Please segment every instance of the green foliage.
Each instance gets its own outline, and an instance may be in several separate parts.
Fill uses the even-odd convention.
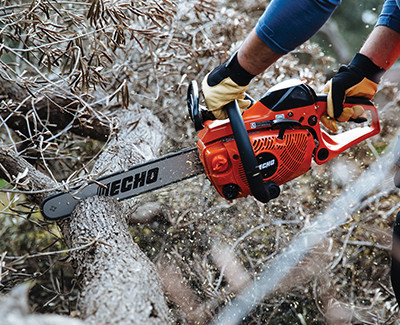
[[[375,24],[373,21],[373,16],[377,19],[381,10],[384,1],[380,0],[364,0],[362,1],[354,0],[342,1],[342,3],[334,13],[332,17],[339,25],[339,29],[351,50],[354,51],[358,51],[364,41],[372,30]],[[367,20],[371,19],[371,21]]]
[[[364,42],[373,29],[380,13],[384,1],[378,0],[366,0],[364,1],[352,0],[342,1],[341,5],[337,7],[337,8],[330,19],[337,23],[340,35],[339,36],[344,40],[346,45],[351,53],[355,53],[358,52]],[[335,55],[331,48],[331,44],[329,44],[318,34],[311,39],[318,43],[326,54],[333,56]]]

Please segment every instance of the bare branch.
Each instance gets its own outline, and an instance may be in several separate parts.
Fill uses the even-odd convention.
[[[0,178],[4,178],[17,187],[26,190],[27,186],[31,194],[28,194],[32,202],[39,203],[52,191],[57,190],[57,184],[51,179],[38,171],[30,164],[13,151],[4,146],[0,146],[0,165],[3,169],[0,169]],[[16,183],[17,177],[21,173],[25,176]],[[23,187],[21,186],[20,181],[24,181],[25,182]],[[48,190],[48,192],[43,192],[43,190]]]

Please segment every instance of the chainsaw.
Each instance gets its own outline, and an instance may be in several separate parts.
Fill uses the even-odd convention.
[[[250,195],[264,204],[279,196],[281,185],[311,170],[312,159],[318,164],[326,163],[350,147],[380,132],[380,126],[377,110],[371,101],[364,98],[351,97],[346,99],[344,106],[361,105],[368,113],[368,125],[351,128],[333,136],[320,127],[320,117],[326,114],[327,94],[316,94],[312,88],[301,80],[289,80],[273,87],[257,101],[252,100],[252,105],[242,115],[235,100],[225,106],[229,119],[215,120],[211,114],[199,104],[199,90],[196,82],[192,81],[188,86],[187,104],[190,117],[198,134],[197,146],[166,155],[86,183],[69,191],[55,193],[45,198],[41,205],[41,212],[45,218],[53,220],[69,216],[79,201],[90,196],[99,195],[110,196],[118,200],[126,199],[205,173],[216,190],[221,196],[230,201]]]

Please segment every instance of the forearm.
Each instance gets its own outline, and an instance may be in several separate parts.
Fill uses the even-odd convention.
[[[326,21],[340,2],[340,0],[273,0],[268,6],[266,10],[258,22],[255,28],[246,39],[239,51],[238,56],[238,60],[241,66],[251,74],[256,75],[262,72],[283,55],[289,52],[309,39]]]
[[[400,33],[388,27],[384,26],[377,26],[372,32],[360,50],[360,53],[366,56],[372,60],[376,65],[386,70],[388,70],[400,56]]]
[[[239,50],[238,55],[238,59],[239,63],[245,70],[254,75],[257,75],[262,72],[266,69],[278,59],[282,56],[276,53],[257,36],[255,30],[253,30],[246,39]]]

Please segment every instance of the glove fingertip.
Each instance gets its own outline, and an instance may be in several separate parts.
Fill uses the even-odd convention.
[[[338,128],[337,129],[337,124],[335,120],[331,118],[327,115],[322,115],[320,119],[323,125],[330,130],[334,132],[337,132]]]
[[[243,99],[239,99],[238,102],[239,107],[242,112],[251,106],[252,103],[251,100]]]
[[[354,112],[352,108],[350,107],[344,107],[342,113],[337,119],[340,122],[346,122],[353,116]]]
[[[227,112],[223,109],[216,109],[218,110],[213,110],[212,112],[215,118],[219,120],[222,120],[228,118],[228,116]]]
[[[365,117],[366,119],[366,113],[364,109],[361,105],[356,105],[352,107],[353,111],[352,119],[355,119],[359,117]]]

